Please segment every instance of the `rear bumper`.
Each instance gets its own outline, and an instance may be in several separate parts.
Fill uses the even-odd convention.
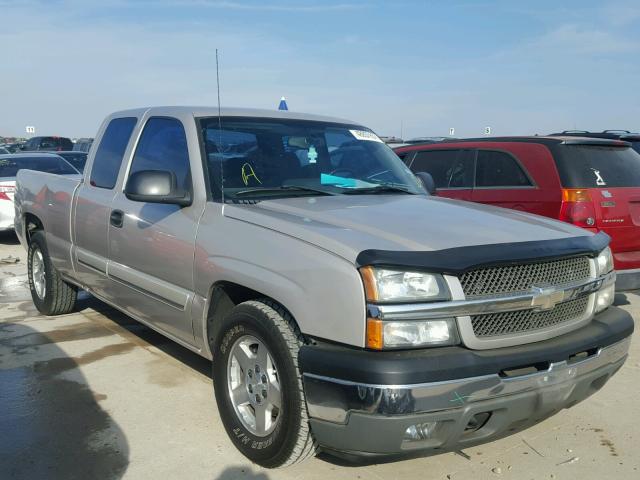
[[[423,355],[422,370],[419,374],[409,374],[420,382],[367,382],[360,371],[354,372],[353,379],[329,377],[304,368],[312,366],[318,358],[311,359],[301,350],[301,364],[312,430],[318,443],[329,450],[368,455],[428,454],[460,449],[494,440],[521,430],[581,401],[602,387],[626,360],[634,320],[623,310],[610,308],[581,330],[544,342],[531,345],[471,353],[478,359],[476,364],[468,364],[467,350],[460,347],[430,350],[430,362]],[[414,359],[405,353],[389,359],[394,366],[387,373],[371,371],[371,380],[401,378],[415,368]],[[500,372],[536,364],[538,371],[524,375],[510,376]],[[370,362],[365,360],[365,364],[346,364],[361,370]],[[459,350],[457,357],[448,356],[444,350]],[[546,364],[535,352],[544,353],[548,352]],[[525,350],[525,357],[519,356],[517,350]],[[434,379],[424,382],[425,375]],[[583,352],[584,357],[572,357]],[[372,353],[359,351],[366,356]],[[464,371],[477,373],[465,375]]]

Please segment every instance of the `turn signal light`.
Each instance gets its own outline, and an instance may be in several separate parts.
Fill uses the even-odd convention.
[[[378,350],[382,350],[384,346],[383,331],[383,321],[371,318],[367,318],[366,341],[366,347],[370,349]]]
[[[562,189],[562,202],[560,214],[560,219],[567,222],[583,228],[594,228],[596,223],[596,212],[589,191],[582,189]]]
[[[578,189],[562,189],[562,197],[563,202],[587,202],[585,201],[591,202],[591,196],[588,190]]]

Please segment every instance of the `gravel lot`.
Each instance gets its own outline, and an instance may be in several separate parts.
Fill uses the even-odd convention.
[[[640,372],[640,341],[636,334],[627,363],[605,388],[583,403],[517,435],[459,453],[383,464],[353,465],[325,456],[289,469],[273,471],[258,468],[245,461],[226,437],[212,394],[210,363],[87,295],[83,297],[77,313],[55,318],[41,317],[32,305],[27,284],[25,254],[13,234],[0,234],[0,478],[63,479],[81,478],[246,479],[388,479],[392,478],[449,479],[602,479],[639,478],[640,406],[638,399]],[[616,302],[637,317],[640,313],[640,297],[635,294],[617,296]]]

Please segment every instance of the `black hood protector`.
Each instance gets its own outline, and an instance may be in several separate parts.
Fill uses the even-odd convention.
[[[460,247],[431,251],[409,251],[365,250],[359,253],[356,260],[358,266],[370,265],[375,266],[402,267],[446,274],[458,275],[470,270],[489,267],[530,263],[555,259],[586,255],[594,257],[609,244],[610,238],[607,234],[601,232],[595,235],[578,236],[571,238],[481,245]]]

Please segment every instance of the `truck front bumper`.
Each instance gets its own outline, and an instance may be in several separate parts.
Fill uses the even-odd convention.
[[[610,308],[580,330],[544,342],[495,350],[471,351],[461,347],[449,347],[417,352],[368,352],[332,346],[320,347],[302,347],[300,360],[312,431],[320,446],[333,451],[362,455],[427,454],[458,450],[506,436],[533,425],[565,408],[571,407],[600,389],[625,362],[634,322],[627,313],[617,308]],[[375,368],[385,364],[370,360],[372,355],[388,356],[389,368]],[[326,369],[341,362],[340,376],[328,376]],[[416,378],[417,382],[408,381],[407,375]],[[323,356],[326,360],[323,368],[319,362]]]

